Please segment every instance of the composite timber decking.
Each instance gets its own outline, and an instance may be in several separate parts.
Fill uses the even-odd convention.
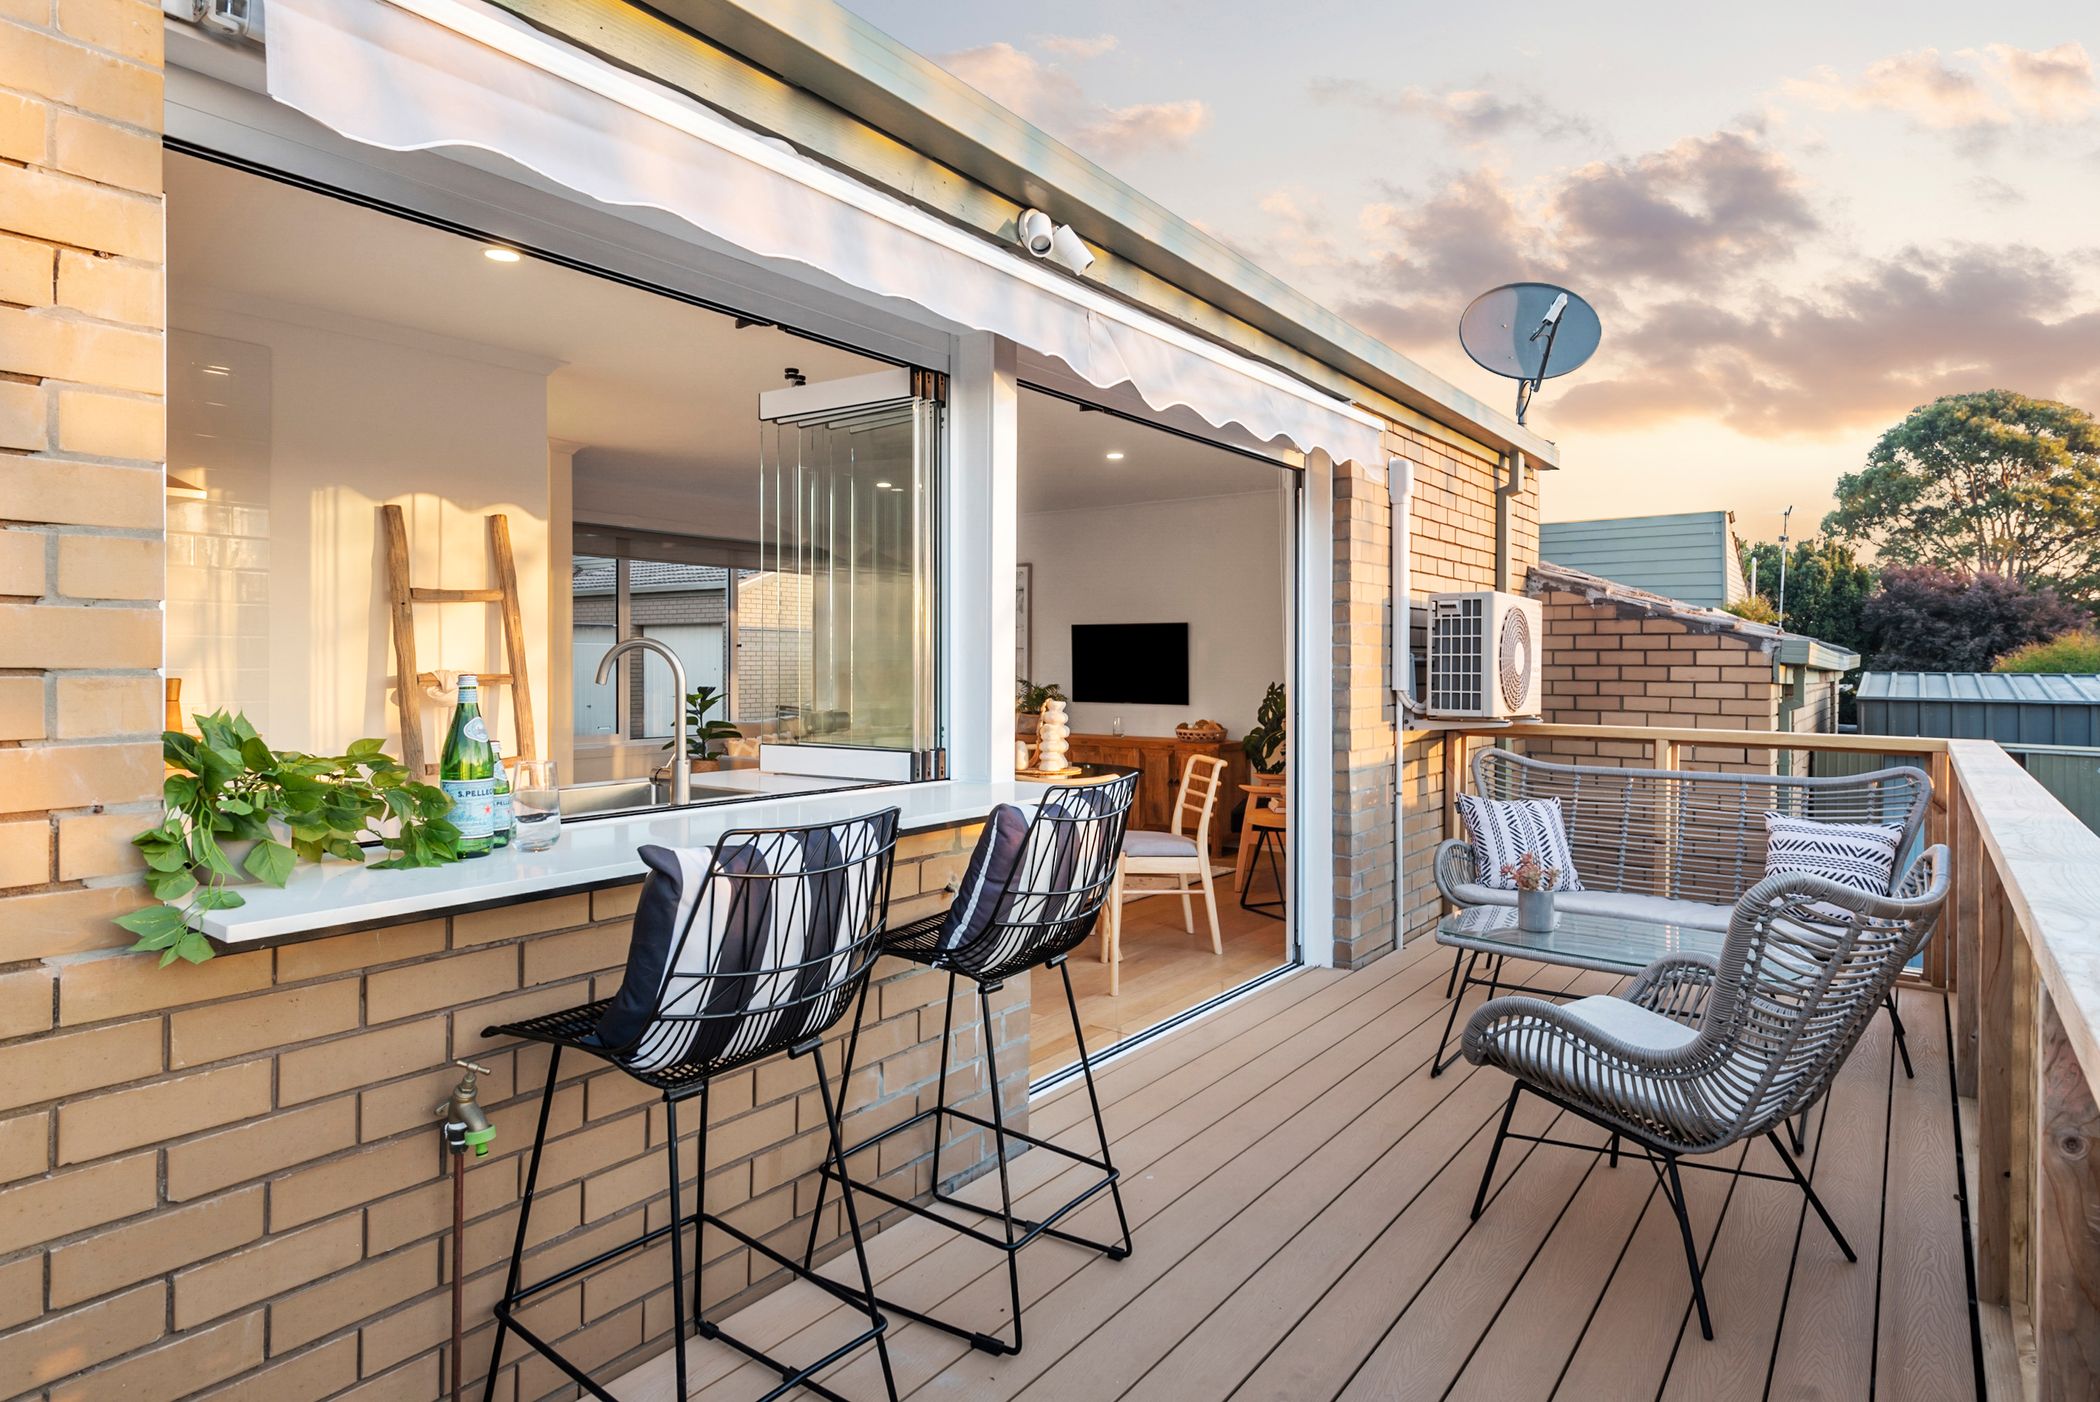
[[[1473,1398],[1482,1399],[1973,1398],[1976,1385],[1944,998],[1921,990],[1902,994],[1917,1079],[1895,1066],[1888,1020],[1878,1017],[1811,1126],[1812,1177],[1861,1257],[1847,1265],[1790,1186],[1687,1172],[1718,1339],[1698,1337],[1674,1221],[1644,1165],[1512,1142],[1482,1220],[1466,1217],[1509,1082],[1461,1063],[1437,1079],[1426,1074],[1442,1021],[1447,958],[1426,940],[1359,973],[1305,971],[1110,1065],[1099,1079],[1136,1238],[1133,1258],[1113,1263],[1047,1239],[1021,1253],[1026,1348],[996,1359],[929,1328],[893,1321],[890,1337],[900,1394],[916,1398],[1147,1399]],[[869,1243],[880,1290],[992,1330],[1004,1328],[1006,1291],[1000,1254],[909,1219]],[[731,1326],[786,1357],[816,1357],[850,1328],[833,1299],[798,1284],[748,1306]],[[771,1380],[717,1343],[689,1343],[695,1397],[752,1398]],[[1083,1091],[1069,1086],[1032,1105],[1033,1130],[1091,1146]],[[661,1402],[674,1393],[668,1352],[611,1384],[622,1401]],[[1016,1187],[1049,1200],[1072,1190],[1055,1156],[1033,1153],[1015,1160]],[[882,1396],[872,1350],[824,1378],[849,1398]],[[1540,970],[1526,975],[1603,992],[1604,976]],[[1105,1201],[1072,1220],[1095,1235],[1111,1230]],[[1553,1113],[1529,1097],[1518,1117],[1537,1132]],[[1596,1140],[1588,1125],[1563,1119],[1554,1134]]]

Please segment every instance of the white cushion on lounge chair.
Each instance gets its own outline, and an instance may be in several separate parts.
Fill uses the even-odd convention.
[[[1696,1028],[1640,1006],[1623,998],[1608,994],[1584,997],[1562,1006],[1565,1013],[1580,1020],[1601,1033],[1623,1043],[1659,1052],[1675,1051],[1697,1037]]]
[[[1192,837],[1163,832],[1134,830],[1126,833],[1123,848],[1124,855],[1134,857],[1171,857],[1194,856],[1198,850]]]
[[[1618,916],[1671,923],[1687,928],[1720,932],[1728,931],[1734,906],[1598,890],[1553,893],[1556,909],[1593,915]],[[1461,905],[1516,905],[1516,892],[1474,884],[1457,885],[1451,893]]]

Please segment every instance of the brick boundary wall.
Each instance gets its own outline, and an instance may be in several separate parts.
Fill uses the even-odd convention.
[[[1545,719],[1557,723],[1751,730],[1777,730],[1783,691],[1770,642],[1717,627],[1706,627],[1564,589],[1543,593]],[[1528,754],[1570,762],[1593,760],[1644,765],[1651,761],[1647,747],[1631,743],[1563,740],[1527,746]],[[1720,745],[1686,745],[1681,750],[1682,764],[1725,771],[1771,773],[1775,757],[1770,753]]]
[[[448,1371],[451,1188],[434,1112],[458,1077],[449,1060],[472,1057],[493,1070],[482,1089],[499,1140],[467,1173],[467,1377],[483,1377],[547,1063],[547,1049],[486,1040],[482,1028],[607,996],[618,986],[638,884],[245,953],[166,971],[131,956],[72,956],[9,977],[11,1006],[41,1006],[55,1027],[0,1047],[0,1342],[0,1380],[50,1402],[206,1397],[216,1399],[439,1398]],[[601,1062],[572,1054],[564,1064],[534,1211],[529,1281],[660,1224],[666,1209],[663,1108],[657,1094]],[[779,1247],[799,1251],[807,1237],[825,1136],[809,1062],[779,1057],[720,1080],[712,1090],[708,1207]],[[848,1100],[849,1137],[865,1137],[933,1103],[946,979],[895,961],[881,963]],[[609,1377],[666,1347],[671,1323],[668,1243],[658,1243],[552,1292],[526,1314],[586,1367]],[[962,827],[902,840],[892,907],[901,919],[938,907],[976,832]],[[994,998],[1006,1114],[1026,1128],[1028,987],[1016,979]],[[730,1310],[778,1281],[712,1233],[702,1260],[709,1309]],[[931,1126],[876,1150],[877,1181],[903,1196],[929,1189]],[[951,1095],[987,1115],[974,999],[959,1003]],[[550,1362],[514,1344],[496,1395],[521,1401],[569,1391]],[[948,1165],[983,1165],[987,1135],[951,1134]],[[820,1237],[830,1247],[842,1226],[834,1191]]]

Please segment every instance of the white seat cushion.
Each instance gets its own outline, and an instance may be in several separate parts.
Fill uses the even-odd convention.
[[[1563,1005],[1563,1010],[1603,1034],[1627,1044],[1658,1052],[1675,1051],[1697,1037],[1697,1029],[1613,995],[1592,995]]]
[[[1125,833],[1123,852],[1127,857],[1196,857],[1198,849],[1193,838],[1164,832],[1135,830]]]
[[[1670,923],[1692,929],[1727,932],[1734,906],[1598,890],[1554,892],[1554,905],[1559,910],[1606,916],[1614,915]],[[1477,883],[1457,886],[1452,893],[1461,905],[1516,905],[1516,892],[1488,887]]]

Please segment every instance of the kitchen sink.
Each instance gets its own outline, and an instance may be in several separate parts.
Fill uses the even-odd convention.
[[[637,810],[667,805],[669,801],[669,785],[646,779],[623,779],[587,783],[564,787],[560,792],[560,811],[563,817],[575,817]]]

